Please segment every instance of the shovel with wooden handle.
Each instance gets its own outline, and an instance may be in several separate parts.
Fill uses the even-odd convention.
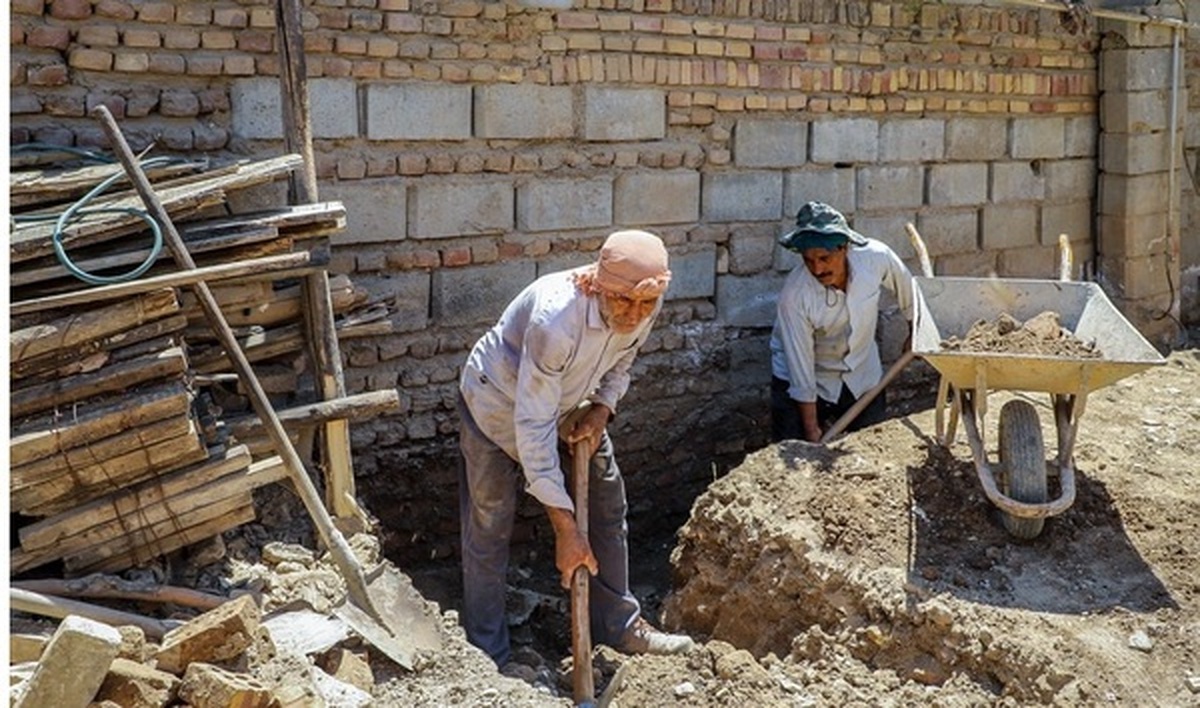
[[[346,584],[353,606],[350,613],[339,613],[356,631],[404,668],[413,669],[413,649],[441,642],[424,613],[424,609],[411,587],[381,565],[383,572],[375,573],[370,583],[380,589],[372,595],[364,571],[342,534],[334,524],[302,462],[207,283],[201,279],[192,286],[208,322],[216,334],[249,394],[251,401],[307,510]],[[177,265],[183,270],[195,270],[196,266],[185,244],[107,108],[99,105],[92,112],[99,120],[129,178],[151,215],[162,227],[165,243]]]
[[[577,706],[594,706],[594,678],[591,658],[592,652],[589,607],[590,596],[589,589],[590,574],[586,566],[581,565],[574,570],[571,580],[571,625],[573,668],[572,679],[574,700]],[[588,537],[588,482],[590,458],[588,440],[581,440],[573,444],[572,451],[573,500],[575,507],[575,519],[579,532]],[[559,427],[560,437],[564,440],[590,408],[590,403],[586,401],[565,417]]]

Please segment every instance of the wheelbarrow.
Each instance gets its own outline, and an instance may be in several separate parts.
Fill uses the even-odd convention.
[[[1058,280],[986,279],[958,277],[916,277],[912,352],[932,365],[942,377],[935,414],[938,443],[948,446],[954,443],[956,420],[961,415],[980,481],[988,499],[1000,509],[1007,532],[1020,539],[1033,539],[1041,533],[1046,518],[1067,511],[1075,499],[1075,472],[1072,454],[1088,393],[1165,361],[1123,316],[1095,283]],[[1006,313],[1023,322],[1047,310],[1058,313],[1061,325],[1081,340],[1095,342],[1099,358],[946,350],[941,344],[949,337],[963,337],[978,320],[992,321]],[[1015,398],[1002,405],[998,428],[998,466],[989,465],[983,434],[988,392],[999,390],[1049,393],[1056,426],[1058,448],[1055,462],[1059,479],[1059,497],[1048,500],[1050,476],[1037,409],[1026,400]],[[949,419],[944,423],[946,399],[950,400]]]

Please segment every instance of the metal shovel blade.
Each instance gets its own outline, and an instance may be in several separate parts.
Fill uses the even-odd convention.
[[[438,652],[442,647],[439,620],[429,608],[426,601],[412,585],[410,580],[394,568],[385,563],[374,570],[368,578],[367,587],[371,608],[378,617],[358,606],[348,597],[334,609],[334,614],[345,622],[368,643],[382,652],[405,670],[413,670],[416,652]]]

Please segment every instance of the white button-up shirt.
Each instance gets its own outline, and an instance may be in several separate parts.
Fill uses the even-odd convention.
[[[615,412],[630,383],[629,370],[639,348],[646,341],[662,303],[633,333],[619,334],[608,327],[601,316],[599,296],[585,296],[574,284],[571,270],[543,276],[523,290],[509,305],[496,325],[477,341],[465,362],[460,384],[462,395],[481,431],[523,467],[528,492],[546,506],[575,509],[566,490],[558,452],[557,426],[559,419],[585,400],[601,403]]]
[[[906,318],[911,321],[913,314],[912,276],[898,256],[884,243],[870,238],[865,246],[847,246],[848,284],[845,292],[821,284],[803,264],[796,266],[786,279],[779,297],[775,324],[770,342],[773,376],[789,382],[788,396],[797,402],[815,402],[818,397],[834,403],[839,399],[842,382],[857,399],[881,380],[883,371],[875,338],[881,289],[886,288],[895,295]]]

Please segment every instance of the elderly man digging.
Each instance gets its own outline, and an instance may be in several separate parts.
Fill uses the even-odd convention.
[[[670,278],[666,249],[657,235],[629,229],[609,235],[595,264],[543,276],[524,289],[508,306],[497,324],[476,342],[462,370],[458,408],[461,419],[460,501],[464,595],[463,623],[469,640],[489,654],[502,669],[512,655],[505,612],[506,573],[514,515],[521,486],[544,506],[555,534],[557,567],[566,588],[575,569],[583,564],[592,574],[590,589],[591,632],[596,641],[628,653],[681,653],[692,648],[691,638],[656,631],[640,614],[640,605],[629,589],[625,487],[606,428],[629,384],[631,363],[648,337]],[[589,444],[589,532],[586,537],[576,528],[572,501],[565,487],[558,445],[558,421],[587,401],[592,405],[566,437],[573,444],[585,439]]]

